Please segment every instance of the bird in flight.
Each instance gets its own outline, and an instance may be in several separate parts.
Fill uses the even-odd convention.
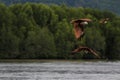
[[[90,52],[91,53],[97,57],[100,58],[100,56],[93,50],[91,48],[85,47],[79,46],[81,47],[79,47],[73,51],[72,50],[72,54],[76,54],[77,52],[86,51]]]
[[[76,39],[82,38],[81,37],[84,33],[84,25],[87,25],[89,21],[90,22],[93,20],[89,19],[85,18],[86,19],[82,19],[72,20],[71,23],[73,24],[74,28],[73,28]]]
[[[82,18],[84,19],[79,19],[73,20],[72,19],[71,24],[73,24],[73,28],[75,36],[75,37],[77,40],[81,38],[82,38],[82,37],[84,34],[84,29],[85,25],[86,25],[91,22],[92,22],[92,20],[87,18]],[[72,51],[72,54],[74,54],[78,52],[85,51],[87,51],[92,54],[99,58],[101,57],[96,53],[96,51],[88,47],[84,47],[82,46],[81,48],[81,46],[77,48]],[[101,24],[106,24],[108,22],[109,18],[104,18],[106,19],[102,19],[98,22]]]
[[[102,24],[106,24],[108,22],[109,18],[104,18],[106,19],[101,19],[99,23]]]

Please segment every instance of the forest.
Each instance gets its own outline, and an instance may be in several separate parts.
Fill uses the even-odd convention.
[[[59,4],[57,5],[66,4],[67,6],[78,7],[83,7],[88,8],[88,7],[92,8],[96,8],[102,10],[108,10],[113,12],[119,15],[120,15],[120,7],[119,9],[120,5],[119,7],[120,0],[0,0],[0,2],[5,3],[7,5],[9,5],[19,3],[24,3],[28,2],[37,3],[52,4]]]
[[[51,5],[32,3],[18,4],[14,4],[7,6],[6,5],[1,3],[0,6],[0,59],[96,59],[96,57],[90,54],[84,54],[84,52],[81,52],[75,55],[71,55],[71,51],[72,51],[76,42],[76,40],[74,36],[73,27],[73,26],[70,22],[71,20],[76,19],[85,18],[89,18],[93,20],[93,22],[86,26],[85,30],[85,34],[81,41],[78,41],[79,44],[85,46],[91,47],[92,49],[96,50],[99,55],[100,55],[102,59],[120,59],[120,17],[112,12],[99,10],[95,9],[78,7],[69,7],[65,5],[54,5],[56,4]],[[107,24],[99,24],[99,21],[104,18],[110,18],[110,22],[109,20]]]

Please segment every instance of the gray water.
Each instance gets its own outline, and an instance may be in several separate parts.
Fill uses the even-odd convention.
[[[120,80],[120,62],[78,62],[60,61],[56,62],[58,61],[54,62],[42,62],[36,63],[0,63],[0,80]]]

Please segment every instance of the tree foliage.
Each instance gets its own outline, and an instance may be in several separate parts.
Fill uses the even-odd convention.
[[[120,14],[120,10],[119,6],[120,0],[90,0],[92,1],[86,0],[0,0],[0,2],[2,2],[8,5],[12,4],[21,3],[31,2],[38,3],[53,4],[59,4],[57,5],[65,4],[69,6],[76,7],[82,7],[80,6],[90,8],[95,8],[103,10],[108,10],[114,12],[118,14]]]
[[[95,9],[85,8],[80,8],[82,7],[76,8],[72,7],[68,7],[65,5],[57,6],[59,5],[50,5],[31,3],[26,3],[24,4],[14,4],[9,6],[3,5],[5,4],[0,4],[0,58],[15,58],[20,59],[24,58],[31,59],[29,58],[36,59],[44,59],[42,58],[51,59],[67,59],[74,58],[76,59],[81,58],[79,59],[84,58],[87,54],[84,55],[78,54],[73,57],[72,58],[70,54],[76,43],[76,41],[73,32],[73,27],[70,23],[71,19],[86,18],[91,18],[94,22],[88,25],[85,29],[85,35],[82,39],[82,40],[77,42],[81,45],[90,47],[98,52],[103,58],[114,59],[120,59],[120,36],[119,38],[120,32],[120,17],[110,12],[106,11],[100,11]],[[99,20],[106,17],[110,17],[110,21],[106,24],[99,24]],[[91,54],[91,58],[95,58]],[[89,56],[86,58],[90,58]]]

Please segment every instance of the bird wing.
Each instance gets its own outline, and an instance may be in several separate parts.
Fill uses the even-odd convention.
[[[82,18],[84,19],[76,19],[71,21],[72,24],[75,23],[87,22],[91,22],[93,20],[86,18]]]
[[[82,18],[84,19],[80,19],[81,21],[90,22],[93,20],[86,18]]]
[[[71,22],[74,26],[74,30],[73,28],[74,32],[76,39],[82,38],[80,37],[83,35],[84,31],[83,25],[87,24],[87,22],[93,21],[91,19],[83,18],[85,19],[80,19],[72,20]]]
[[[100,57],[95,51],[90,48],[86,47],[79,47],[73,51],[72,50],[72,54],[74,54],[78,52],[85,51],[87,51],[93,54],[97,57],[100,58]]]

